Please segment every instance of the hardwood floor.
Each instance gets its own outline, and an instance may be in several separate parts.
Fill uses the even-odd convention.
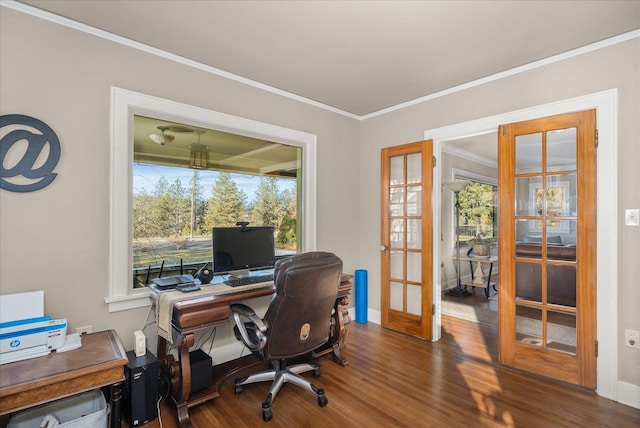
[[[330,403],[325,407],[319,407],[314,395],[293,385],[285,385],[273,403],[273,419],[267,423],[262,421],[261,406],[269,387],[268,383],[248,385],[241,395],[235,395],[232,380],[223,385],[220,398],[190,409],[191,421],[195,427],[419,427],[640,427],[640,411],[597,396],[594,392],[497,366],[495,326],[467,321],[444,315],[443,320],[443,336],[439,342],[428,342],[386,330],[375,324],[351,324],[347,348],[344,353],[350,365],[342,368],[327,357],[320,358],[322,374],[314,383],[325,390]],[[176,413],[163,403],[161,410],[163,428],[177,427]],[[160,420],[154,420],[144,427],[160,427]]]

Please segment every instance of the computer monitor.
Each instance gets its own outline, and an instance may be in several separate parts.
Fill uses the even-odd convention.
[[[275,263],[274,232],[274,227],[214,227],[213,232],[213,267],[214,273],[273,267]]]

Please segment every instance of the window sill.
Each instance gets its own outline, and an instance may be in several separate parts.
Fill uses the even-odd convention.
[[[150,306],[152,304],[150,297],[151,292],[149,290],[145,290],[132,294],[121,296],[106,297],[104,301],[108,304],[109,312],[116,312]]]

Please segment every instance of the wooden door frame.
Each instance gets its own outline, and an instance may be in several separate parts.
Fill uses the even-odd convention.
[[[618,191],[617,180],[617,89],[610,90],[542,105],[466,122],[425,131],[424,139],[433,139],[433,152],[438,161],[434,170],[433,181],[434,238],[433,259],[434,266],[439,266],[442,258],[439,246],[441,231],[441,169],[442,145],[449,141],[467,137],[496,132],[500,124],[517,122],[582,110],[596,109],[599,138],[597,169],[597,284],[618,283],[617,257],[618,239],[618,224],[607,219],[618,219],[617,198]],[[599,343],[599,353],[597,361],[597,394],[609,399],[618,401],[618,326],[617,287],[601,287],[597,288],[597,339]],[[433,339],[438,340],[441,336],[441,269],[434,269],[433,288],[433,299],[436,309],[433,325]]]

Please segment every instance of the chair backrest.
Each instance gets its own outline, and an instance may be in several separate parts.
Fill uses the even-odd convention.
[[[312,252],[298,255],[278,261],[275,266],[274,277],[276,292],[271,301],[263,320],[267,328],[267,343],[262,352],[266,359],[282,359],[304,354],[316,349],[328,340],[331,313],[336,300],[342,273],[342,260],[332,253],[322,252]]]

